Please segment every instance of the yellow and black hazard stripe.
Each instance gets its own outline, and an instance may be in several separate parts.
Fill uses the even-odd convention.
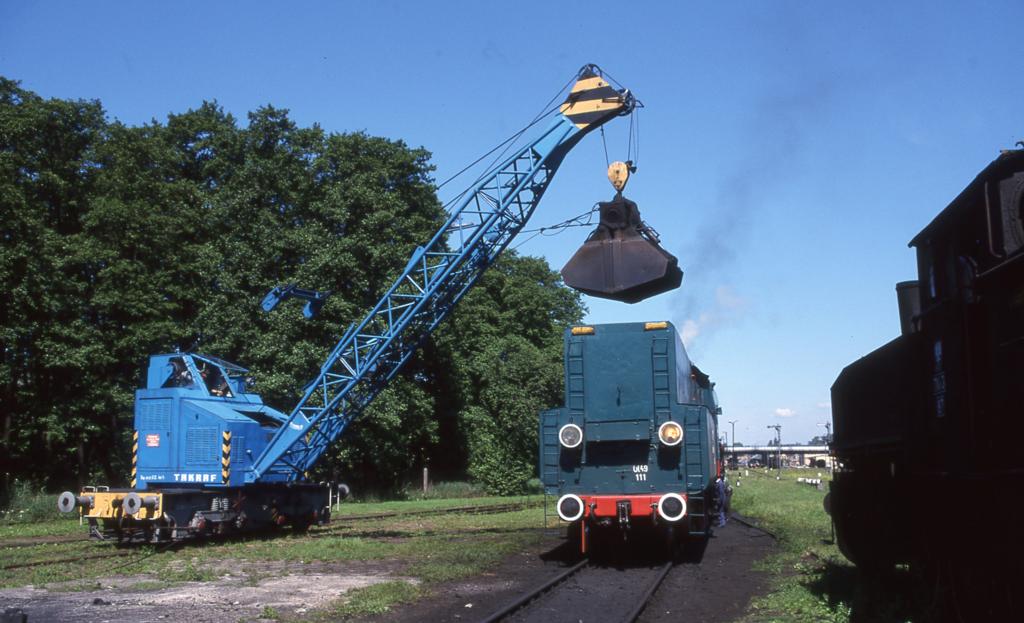
[[[223,431],[222,450],[222,480],[225,485],[229,482],[230,474],[231,435],[231,431]]]
[[[598,124],[620,113],[624,108],[626,104],[621,93],[614,88],[602,77],[589,70],[581,74],[564,103],[560,107],[561,113],[571,120],[579,129],[584,130],[593,125]]]
[[[131,477],[130,484],[131,488],[135,488],[137,481],[137,468],[139,444],[139,434],[136,429],[133,434],[132,464],[131,467]]]

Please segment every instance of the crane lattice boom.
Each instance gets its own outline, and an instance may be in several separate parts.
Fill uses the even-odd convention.
[[[448,316],[456,304],[527,223],[566,153],[588,132],[633,109],[634,101],[629,91],[613,89],[594,65],[585,66],[553,121],[541,135],[483,176],[450,213],[448,219],[427,244],[417,248],[400,275],[364,319],[348,329],[321,367],[319,374],[307,387],[305,393],[246,476],[246,482],[299,481],[354,418],[361,414],[430,333]]]

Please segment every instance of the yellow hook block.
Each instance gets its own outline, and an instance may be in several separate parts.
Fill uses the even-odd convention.
[[[608,166],[608,179],[616,190],[620,192],[623,190],[630,176],[630,168],[625,162],[617,161]]]

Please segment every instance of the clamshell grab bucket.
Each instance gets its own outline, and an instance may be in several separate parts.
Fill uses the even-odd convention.
[[[679,287],[683,276],[676,257],[664,250],[660,245],[656,233],[641,221],[636,203],[617,193],[613,201],[600,203],[600,223],[582,246],[562,269],[561,274],[566,285],[589,295],[629,303],[634,303]]]

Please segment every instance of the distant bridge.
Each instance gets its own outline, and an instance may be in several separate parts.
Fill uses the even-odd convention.
[[[808,456],[814,459],[827,458],[829,451],[828,445],[784,445],[778,446],[770,445],[738,446],[725,445],[725,457],[738,459],[742,457],[751,458],[757,457],[764,466],[774,462],[774,458],[777,453],[782,454],[783,463],[802,465],[807,465]]]
[[[780,451],[785,454],[786,453],[823,454],[828,454],[829,450],[828,445],[784,445],[780,446],[768,445],[742,446],[738,445],[734,446],[726,444],[726,449],[727,453],[731,453],[735,451],[737,454],[750,453],[759,453]]]

